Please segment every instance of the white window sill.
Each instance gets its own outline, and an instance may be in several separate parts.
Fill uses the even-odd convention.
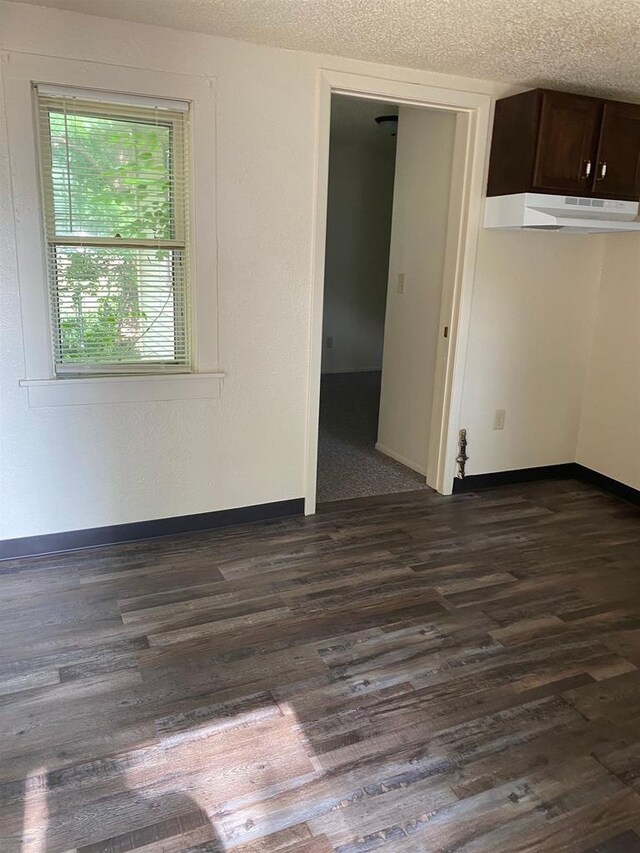
[[[186,374],[175,374],[123,376],[95,376],[48,379],[25,379],[20,381],[20,386],[27,389],[30,407],[81,405],[132,402],[220,398],[224,373],[190,373]]]

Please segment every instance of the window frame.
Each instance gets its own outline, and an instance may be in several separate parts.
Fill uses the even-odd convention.
[[[24,352],[24,378],[19,384],[29,389],[29,405],[64,405],[137,399],[148,400],[174,398],[178,399],[220,396],[224,374],[219,369],[218,334],[215,123],[214,81],[207,77],[118,66],[5,51],[2,56],[17,255]],[[37,112],[32,92],[33,83],[70,88],[79,87],[107,94],[186,101],[190,104],[190,131],[187,145],[192,178],[192,192],[189,201],[190,230],[189,263],[191,286],[191,373],[166,372],[99,375],[89,373],[79,379],[63,373],[56,375],[53,358],[51,316],[39,173]],[[66,383],[73,383],[73,394],[61,390]],[[78,389],[78,382],[87,390]]]
[[[150,99],[149,103],[113,93],[67,87],[39,86],[36,82],[32,87],[37,119],[39,181],[41,192],[41,202],[51,313],[51,333],[52,355],[55,374],[78,378],[87,375],[140,375],[192,372],[191,331],[191,282],[189,258],[191,252],[188,208],[191,191],[191,173],[188,155],[189,133],[189,119],[179,122],[179,116],[185,114],[189,117],[190,105],[185,101],[186,108],[180,112],[163,107],[162,122],[171,128],[172,147],[171,152],[174,160],[177,152],[182,161],[181,169],[185,183],[183,202],[175,211],[175,233],[171,239],[124,239],[120,241],[110,238],[65,236],[55,234],[55,208],[52,178],[52,153],[50,129],[42,127],[43,111],[50,113],[50,103],[67,96],[72,103],[75,98],[79,101],[78,114],[126,120],[125,110],[129,105],[153,109],[155,99]],[[86,247],[163,248],[183,251],[186,260],[184,289],[179,298],[185,308],[175,314],[174,344],[181,334],[185,336],[185,365],[177,361],[83,362],[67,362],[57,359],[60,334],[58,298],[50,275],[55,262],[52,258],[58,246]],[[118,107],[124,108],[119,114]]]

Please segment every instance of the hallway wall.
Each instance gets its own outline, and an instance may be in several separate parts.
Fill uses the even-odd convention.
[[[401,106],[399,114],[393,210],[378,442],[378,449],[426,476],[428,445],[435,371],[456,118],[455,114]],[[404,273],[404,292],[398,293],[397,277]]]
[[[348,143],[332,139],[330,149],[324,313],[322,371],[326,373],[381,369],[383,343],[393,190],[395,147],[390,136],[388,145]],[[372,136],[382,132],[372,124]],[[327,337],[332,337],[333,347],[327,347]]]

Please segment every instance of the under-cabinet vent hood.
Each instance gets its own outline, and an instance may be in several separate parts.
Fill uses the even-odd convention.
[[[519,193],[508,195],[487,197],[485,212],[485,227],[510,230],[537,230],[561,231],[567,233],[606,233],[626,231],[640,231],[639,202],[632,201],[533,193]]]

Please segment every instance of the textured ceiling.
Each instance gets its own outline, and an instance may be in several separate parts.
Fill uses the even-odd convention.
[[[640,0],[196,0],[194,0],[39,0],[38,4],[97,15],[231,37],[286,48],[313,51],[500,81],[551,86],[602,94],[629,95],[640,99],[639,47],[640,43]]]

